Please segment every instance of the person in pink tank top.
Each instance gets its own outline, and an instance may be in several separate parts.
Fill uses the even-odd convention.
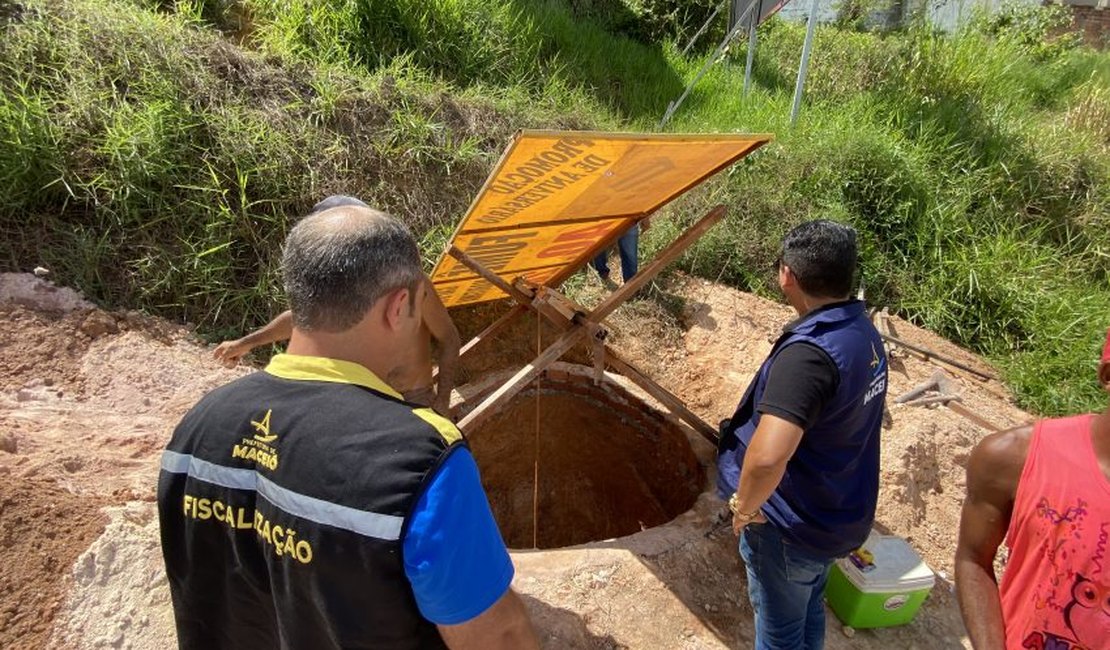
[[[1047,420],[987,436],[974,447],[967,468],[967,497],[963,507],[955,561],[956,584],[961,613],[975,650],[1098,650],[1110,648],[1110,409],[1101,413]],[[1097,372],[1100,385],[1110,394],[1110,330]],[[997,549],[1004,539],[1010,553],[1000,585],[993,566]]]

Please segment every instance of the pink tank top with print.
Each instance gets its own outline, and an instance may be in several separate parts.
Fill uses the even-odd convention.
[[[1000,586],[1007,650],[1098,650],[1110,648],[1110,484],[1101,472],[1090,436],[1092,414],[1040,422],[1035,425],[1017,492],[1006,541],[1011,553]]]

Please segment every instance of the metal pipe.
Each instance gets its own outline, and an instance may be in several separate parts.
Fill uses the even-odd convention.
[[[726,35],[714,54],[706,62],[678,99],[670,103],[659,125],[660,129],[664,127],[691,91],[694,86],[717,60],[725,50],[729,43],[740,30],[744,21],[757,5],[753,2],[738,19],[734,27]]]
[[[791,117],[791,125],[795,125],[800,108],[804,85],[808,69],[809,58],[811,50],[817,19],[818,0],[812,0],[810,10],[805,41],[796,84]]]
[[[757,40],[757,20],[752,20],[749,31],[748,42],[748,47],[743,88],[743,96],[747,96],[749,90],[752,71]]]
[[[721,5],[718,5],[709,17],[688,43],[681,53],[684,57],[687,53],[697,41],[720,11]]]

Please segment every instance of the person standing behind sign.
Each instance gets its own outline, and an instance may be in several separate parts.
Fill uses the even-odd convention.
[[[264,371],[247,375],[209,393],[181,420],[163,454],[157,494],[161,539],[180,648],[202,650],[250,648],[539,648],[523,604],[510,588],[513,567],[481,487],[478,470],[460,431],[444,417],[409,403],[383,378],[397,376],[421,341],[423,294],[429,290],[414,239],[403,225],[382,212],[345,205],[308,216],[291,229],[284,251],[282,269],[294,324],[287,354],[276,355]]]
[[[962,616],[973,645],[977,650],[1027,649],[1078,650],[1110,647],[1110,562],[1107,557],[1110,532],[1110,410],[1100,413],[1046,420],[987,436],[974,447],[967,466],[967,495],[962,512],[955,562],[955,579]],[[1096,372],[1099,385],[1110,394],[1110,331]],[[1000,586],[993,567],[997,550],[1004,539],[1010,551]]]
[[[887,363],[881,338],[868,318],[863,301],[849,299],[857,262],[856,234],[852,228],[823,219],[800,224],[786,235],[778,263],[778,284],[799,317],[786,326],[730,419],[722,423],[718,461],[718,491],[729,503],[747,574],[750,600],[755,611],[756,650],[819,650],[824,644],[825,616],[822,599],[829,565],[865,542],[873,523],[878,493],[880,432],[887,380]]]
[[[620,237],[617,242],[617,247],[621,264],[622,282],[628,282],[638,271],[638,242],[641,229],[645,232],[650,228],[650,221],[648,217],[633,226]],[[598,254],[593,261],[593,265],[600,278],[604,282],[609,282],[611,277],[608,261],[609,249]]]
[[[389,378],[391,385],[396,386],[408,401],[428,406],[445,415],[449,413],[450,399],[461,343],[460,336],[442,301],[429,282],[423,307],[423,324],[421,341],[412,351],[414,358],[401,369],[402,376]],[[234,367],[243,355],[260,346],[288,340],[293,330],[292,313],[287,310],[277,316],[266,325],[238,339],[221,342],[213,351],[213,357],[228,367]],[[310,214],[314,214],[331,208],[347,206],[369,208],[366,204],[356,198],[342,195],[332,195],[317,203]],[[431,338],[436,340],[439,352],[437,362],[438,371],[434,391],[431,352]]]

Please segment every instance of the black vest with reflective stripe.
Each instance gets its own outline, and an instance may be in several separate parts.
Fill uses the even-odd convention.
[[[370,388],[346,383],[284,379],[259,371],[212,392],[190,411],[176,429],[164,455],[158,490],[162,542],[181,648],[445,648],[435,626],[420,615],[404,571],[401,544],[407,518],[433,470],[464,441],[444,434],[413,412],[416,407]]]

